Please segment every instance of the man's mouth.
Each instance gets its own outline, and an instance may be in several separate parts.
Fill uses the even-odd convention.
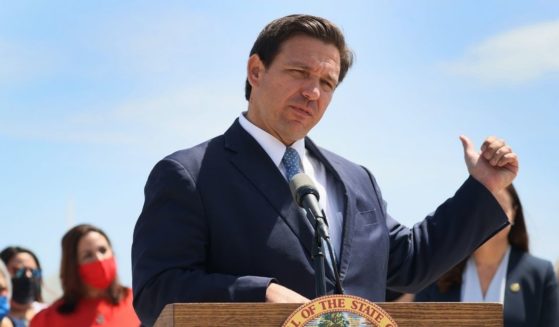
[[[310,110],[310,109],[295,105],[291,105],[290,107],[294,110],[295,110],[295,112],[300,114],[303,115],[311,117],[312,115],[312,110]]]

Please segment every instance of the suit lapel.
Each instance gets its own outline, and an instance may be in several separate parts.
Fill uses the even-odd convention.
[[[520,317],[520,319],[524,319],[526,304],[525,306],[523,292],[521,283],[522,273],[520,263],[523,253],[513,247],[511,247],[507,269],[507,276],[505,288],[504,311],[504,317]]]
[[[269,156],[253,137],[244,130],[237,119],[224,135],[225,143],[225,148],[231,152],[230,161],[237,169],[255,188],[267,201],[270,206],[278,212],[281,217],[299,239],[303,246],[310,254],[313,237],[313,232],[312,227],[306,218],[301,215],[301,211],[295,203],[291,195],[288,184],[285,179]],[[263,204],[256,204],[257,207]]]
[[[352,218],[355,217],[355,206],[348,205],[349,198],[348,193],[348,189],[343,181],[348,180],[344,174],[347,172],[342,162],[335,157],[330,155],[326,152],[321,151],[309,138],[306,138],[306,146],[313,156],[319,160],[326,168],[328,176],[333,176],[336,183],[336,188],[341,191],[343,203],[343,225],[341,249],[339,256],[339,266],[340,278],[343,280],[348,268],[351,250],[352,238],[348,236],[352,234],[355,227],[355,220]]]

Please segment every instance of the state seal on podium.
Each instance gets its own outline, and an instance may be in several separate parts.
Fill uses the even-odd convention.
[[[302,305],[293,312],[284,323],[281,327],[369,327],[373,326],[378,327],[397,327],[396,322],[379,306],[367,300],[355,296],[345,295],[329,295],[317,298],[310,302]]]

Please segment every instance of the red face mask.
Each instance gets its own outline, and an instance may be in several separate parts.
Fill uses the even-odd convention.
[[[115,280],[116,276],[116,264],[113,256],[112,257],[105,259],[79,265],[79,273],[84,283],[92,287],[99,289],[105,289]]]

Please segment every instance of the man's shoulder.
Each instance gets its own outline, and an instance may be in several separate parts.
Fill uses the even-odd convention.
[[[181,163],[195,161],[200,161],[206,156],[209,151],[213,154],[225,151],[228,146],[225,144],[227,143],[226,139],[235,139],[239,137],[238,134],[243,132],[237,119],[234,122],[225,133],[207,140],[194,146],[176,151],[163,158],[163,160],[173,160]]]
[[[162,160],[170,160],[177,161],[183,163],[193,161],[197,161],[202,160],[206,153],[210,148],[215,149],[215,147],[211,147],[212,144],[223,144],[223,135],[221,135],[205,141],[189,148],[180,149],[164,157]]]
[[[211,154],[208,152],[216,152],[217,147],[210,145],[213,143],[218,143],[223,142],[222,140],[223,136],[219,136],[203,142],[192,147],[179,150],[168,155],[159,160],[152,169],[148,180],[155,181],[162,180],[164,176],[174,176],[176,172],[187,173],[194,178],[198,175],[205,159],[209,156],[215,156],[215,154]]]

